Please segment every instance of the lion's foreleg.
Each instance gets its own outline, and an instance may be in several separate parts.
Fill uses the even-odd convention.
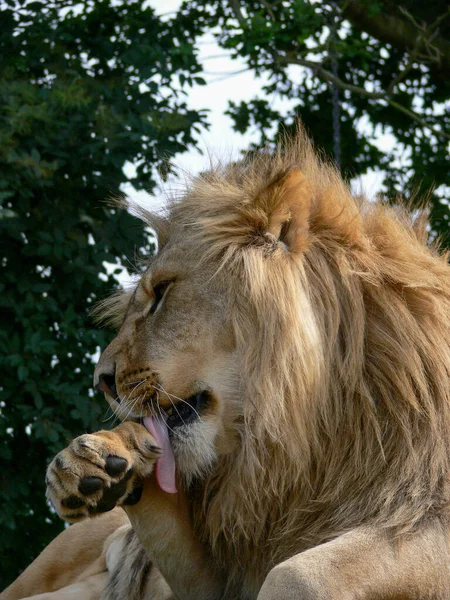
[[[170,586],[176,598],[187,600],[216,600],[221,597],[222,584],[207,553],[195,536],[191,526],[186,503],[181,493],[171,495],[162,491],[152,476],[145,481],[142,497],[139,503],[125,508],[132,525],[142,544]]]
[[[48,495],[59,514],[69,520],[76,521],[99,512],[108,511],[115,504],[122,505],[129,517],[134,529],[152,562],[157,566],[177,598],[201,600],[217,599],[220,595],[220,583],[206,553],[192,529],[186,503],[181,491],[177,494],[164,493],[157,484],[152,473],[154,465],[160,454],[154,439],[142,425],[132,422],[124,422],[113,430],[83,435],[76,439],[52,461],[47,471]]]
[[[99,600],[108,578],[107,571],[96,575],[93,575],[85,580],[75,583],[56,591],[26,597],[20,600]]]
[[[0,600],[16,600],[35,595],[53,592],[70,585],[75,582],[106,570],[106,564],[102,550],[106,539],[121,526],[129,522],[124,512],[120,509],[116,509],[107,515],[101,516],[90,522],[84,522],[78,523],[60,533],[42,552],[35,560],[0,596]]]
[[[365,528],[357,529],[329,542],[299,554],[283,562],[270,571],[258,595],[258,600],[383,600],[397,598],[404,600],[447,600],[450,596],[450,554],[448,542],[448,532],[437,522],[418,533],[394,539],[388,532]]]

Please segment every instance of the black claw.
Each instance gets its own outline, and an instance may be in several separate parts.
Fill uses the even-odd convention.
[[[141,498],[143,489],[142,485],[132,490],[132,492],[127,496],[123,502],[124,505],[133,505],[138,503]]]
[[[128,462],[125,458],[113,455],[109,455],[106,459],[106,463],[105,470],[108,475],[113,476],[117,476],[124,472],[128,466]]]
[[[113,501],[116,503],[126,492],[126,480],[122,479],[119,483],[113,484],[108,488],[104,492],[103,498],[106,502]]]
[[[124,479],[116,484],[112,484],[109,488],[105,488],[103,496],[96,506],[88,509],[90,513],[100,513],[107,512],[113,509],[116,505],[118,501],[126,492],[126,482]]]
[[[123,479],[124,481],[128,481],[132,476],[133,474],[133,470],[131,467],[125,474]]]
[[[80,498],[76,496],[72,495],[65,499],[61,502],[62,506],[63,506],[70,509],[75,509],[80,508],[85,505],[85,502]]]
[[[64,469],[64,463],[62,458],[58,455],[55,459],[55,464],[58,469]]]
[[[113,484],[108,488],[105,489],[103,496],[96,506],[88,508],[89,513],[93,514],[107,512],[111,510],[116,506],[119,499],[125,495],[126,491],[126,487],[127,481],[124,477],[119,483]]]
[[[161,455],[163,453],[162,452],[161,448],[152,443],[147,440],[145,442],[145,446],[148,451],[152,453],[157,455]]]
[[[82,479],[80,483],[78,488],[81,493],[88,496],[94,494],[99,491],[103,487],[103,482],[101,478],[95,477],[87,477]]]

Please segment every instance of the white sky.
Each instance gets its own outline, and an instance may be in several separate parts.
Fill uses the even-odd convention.
[[[258,131],[251,131],[244,135],[232,131],[232,119],[224,114],[230,99],[237,103],[250,100],[255,97],[268,98],[261,88],[268,82],[265,78],[256,79],[251,71],[238,73],[246,67],[242,60],[232,60],[224,49],[219,47],[211,34],[207,34],[199,41],[200,59],[204,66],[205,74],[200,74],[207,82],[207,86],[196,86],[189,91],[187,98],[188,106],[193,109],[208,109],[209,130],[203,130],[198,144],[204,155],[194,148],[177,156],[175,162],[181,173],[187,171],[194,174],[199,172],[208,165],[208,153],[214,157],[228,160],[232,157],[239,157],[239,151],[247,148],[252,141],[258,141]],[[151,209],[157,210],[163,205],[165,195],[160,188],[152,195],[145,192],[138,192],[129,184],[121,188],[130,198],[146,205]],[[383,172],[372,172],[353,182],[355,190],[359,192],[363,191],[372,199],[380,189],[383,177]],[[181,0],[147,0],[146,4],[153,6],[158,14],[170,16],[181,5]],[[291,104],[285,99],[275,96],[269,98],[272,107],[287,111]],[[395,139],[390,134],[377,137],[377,145],[384,150],[392,147]],[[164,186],[166,190],[179,188],[180,180],[172,176]],[[129,176],[134,170],[133,165],[129,163],[125,167],[125,171]],[[293,78],[302,67],[296,67],[291,70]]]

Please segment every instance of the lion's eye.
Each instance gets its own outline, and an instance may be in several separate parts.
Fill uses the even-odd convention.
[[[158,308],[165,294],[172,282],[173,281],[162,281],[153,287],[153,301],[150,310],[150,314],[154,314]]]

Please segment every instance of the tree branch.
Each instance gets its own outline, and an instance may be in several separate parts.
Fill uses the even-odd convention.
[[[266,9],[269,15],[273,21],[277,21],[276,20],[272,7],[269,2],[266,1],[268,0],[260,0],[263,5]]]
[[[422,35],[417,37],[413,51],[409,55],[405,66],[403,70],[398,73],[392,80],[386,90],[389,95],[393,93],[400,82],[402,82],[410,71],[412,70],[415,61],[418,60],[417,55],[420,43],[422,42]]]
[[[378,101],[383,100],[393,108],[405,114],[410,118],[418,123],[423,127],[432,130],[434,134],[449,141],[450,135],[444,131],[436,129],[435,127],[427,122],[415,112],[405,107],[389,97],[388,92],[370,92],[361,87],[349,84],[333,74],[322,66],[322,63],[318,63],[293,56],[290,54],[285,56],[278,56],[275,61],[281,64],[295,64],[309,68],[322,79],[337,86],[338,88],[352,92]]]
[[[450,140],[450,134],[430,124],[414,111],[400,104],[391,97],[396,87],[405,77],[413,66],[415,61],[426,60],[436,63],[441,70],[448,67],[450,75],[450,43],[438,37],[438,26],[450,14],[450,10],[437,18],[434,22],[428,25],[419,25],[406,10],[401,11],[406,20],[380,13],[368,17],[367,12],[367,5],[357,0],[346,0],[342,8],[342,15],[357,23],[358,27],[366,30],[369,34],[398,48],[403,44],[405,53],[409,55],[404,69],[392,80],[387,89],[380,92],[370,92],[363,87],[358,86],[348,83],[324,67],[329,56],[322,62],[316,62],[302,58],[298,53],[290,53],[274,56],[274,62],[280,65],[285,64],[294,64],[305,67],[311,70],[321,79],[339,88],[376,101],[383,101],[396,110],[404,114],[424,128],[428,128],[437,136],[446,140]],[[239,0],[230,0],[230,5],[235,16],[242,28],[246,27],[246,21],[241,10]],[[267,0],[260,0],[267,10],[272,7]],[[449,53],[443,55],[444,50]],[[269,17],[274,18],[272,13]]]
[[[246,21],[242,13],[239,0],[230,0],[230,5],[233,12],[241,27],[244,29],[246,25]]]
[[[285,56],[278,56],[276,60],[280,63],[301,65],[313,70],[318,76],[342,89],[347,90],[374,99],[384,99],[386,95],[374,92],[370,92],[361,87],[349,84],[333,74],[322,66],[322,63],[318,63],[293,56],[289,54]]]
[[[442,20],[448,16],[449,12],[445,13],[434,22],[425,28],[419,26],[405,15],[405,19],[381,12],[371,15],[367,9],[367,3],[359,0],[353,0],[345,5],[342,11],[343,16],[363,30],[383,43],[388,43],[401,51],[410,53],[412,49],[416,47],[417,37],[422,32],[422,39],[418,45],[416,52],[421,55],[422,61],[425,59],[431,62],[446,75],[450,75],[450,41],[438,35],[437,28]],[[426,30],[427,36],[423,35]],[[430,50],[434,51],[433,55]]]

